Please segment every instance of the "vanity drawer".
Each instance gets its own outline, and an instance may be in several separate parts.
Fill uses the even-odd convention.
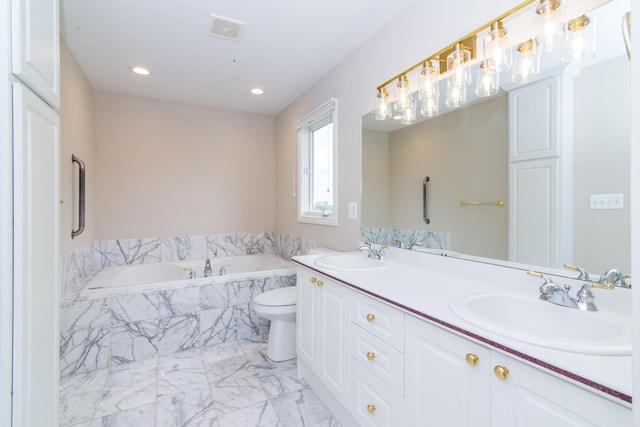
[[[365,331],[352,323],[351,328],[351,357],[359,362],[364,367],[377,376],[397,392],[401,395],[404,395],[404,354]]]
[[[399,310],[388,305],[365,296],[360,295],[352,299],[351,316],[351,321],[365,330],[393,347],[403,353],[404,351],[404,314]]]
[[[351,413],[361,426],[384,427],[391,427],[404,426],[404,398],[397,393],[377,377],[372,374],[357,361],[352,359],[351,363],[352,371],[352,390]]]

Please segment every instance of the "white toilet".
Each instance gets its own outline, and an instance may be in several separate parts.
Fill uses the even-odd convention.
[[[253,307],[256,313],[260,316],[270,321],[270,329],[267,347],[267,356],[274,361],[282,361],[296,358],[296,312],[297,290],[297,286],[290,286],[269,291],[258,295],[254,298]]]

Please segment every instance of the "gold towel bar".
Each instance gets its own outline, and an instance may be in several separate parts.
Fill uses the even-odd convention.
[[[498,200],[494,202],[492,201],[483,202],[475,201],[467,201],[461,200],[460,202],[460,206],[465,207],[463,206],[472,205],[494,205],[500,207],[504,206],[505,202],[502,200]]]

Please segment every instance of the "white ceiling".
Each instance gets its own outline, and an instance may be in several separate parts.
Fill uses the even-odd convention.
[[[412,0],[330,0],[314,1],[304,0],[123,0],[61,0],[61,21],[63,37],[94,89],[241,111],[276,115],[381,28],[409,4]],[[247,24],[240,41],[230,41],[208,35],[209,18],[213,13]],[[141,77],[133,74],[128,68],[142,64],[151,70],[151,76]],[[260,87],[266,92],[257,97],[249,92],[252,87]]]

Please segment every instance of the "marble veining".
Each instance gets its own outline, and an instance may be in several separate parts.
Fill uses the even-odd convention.
[[[407,248],[414,243],[421,243],[424,248],[442,249],[449,250],[449,232],[440,232],[412,229],[385,227],[361,227],[361,241],[398,247],[398,240],[403,248]]]
[[[341,427],[304,381],[296,378],[296,361],[273,362],[266,358],[266,336],[261,336],[229,342],[212,347],[156,356],[124,365],[103,369],[93,372],[68,376],[61,380],[59,426],[64,427],[172,427],[178,426],[243,427],[271,426],[276,427]]]

